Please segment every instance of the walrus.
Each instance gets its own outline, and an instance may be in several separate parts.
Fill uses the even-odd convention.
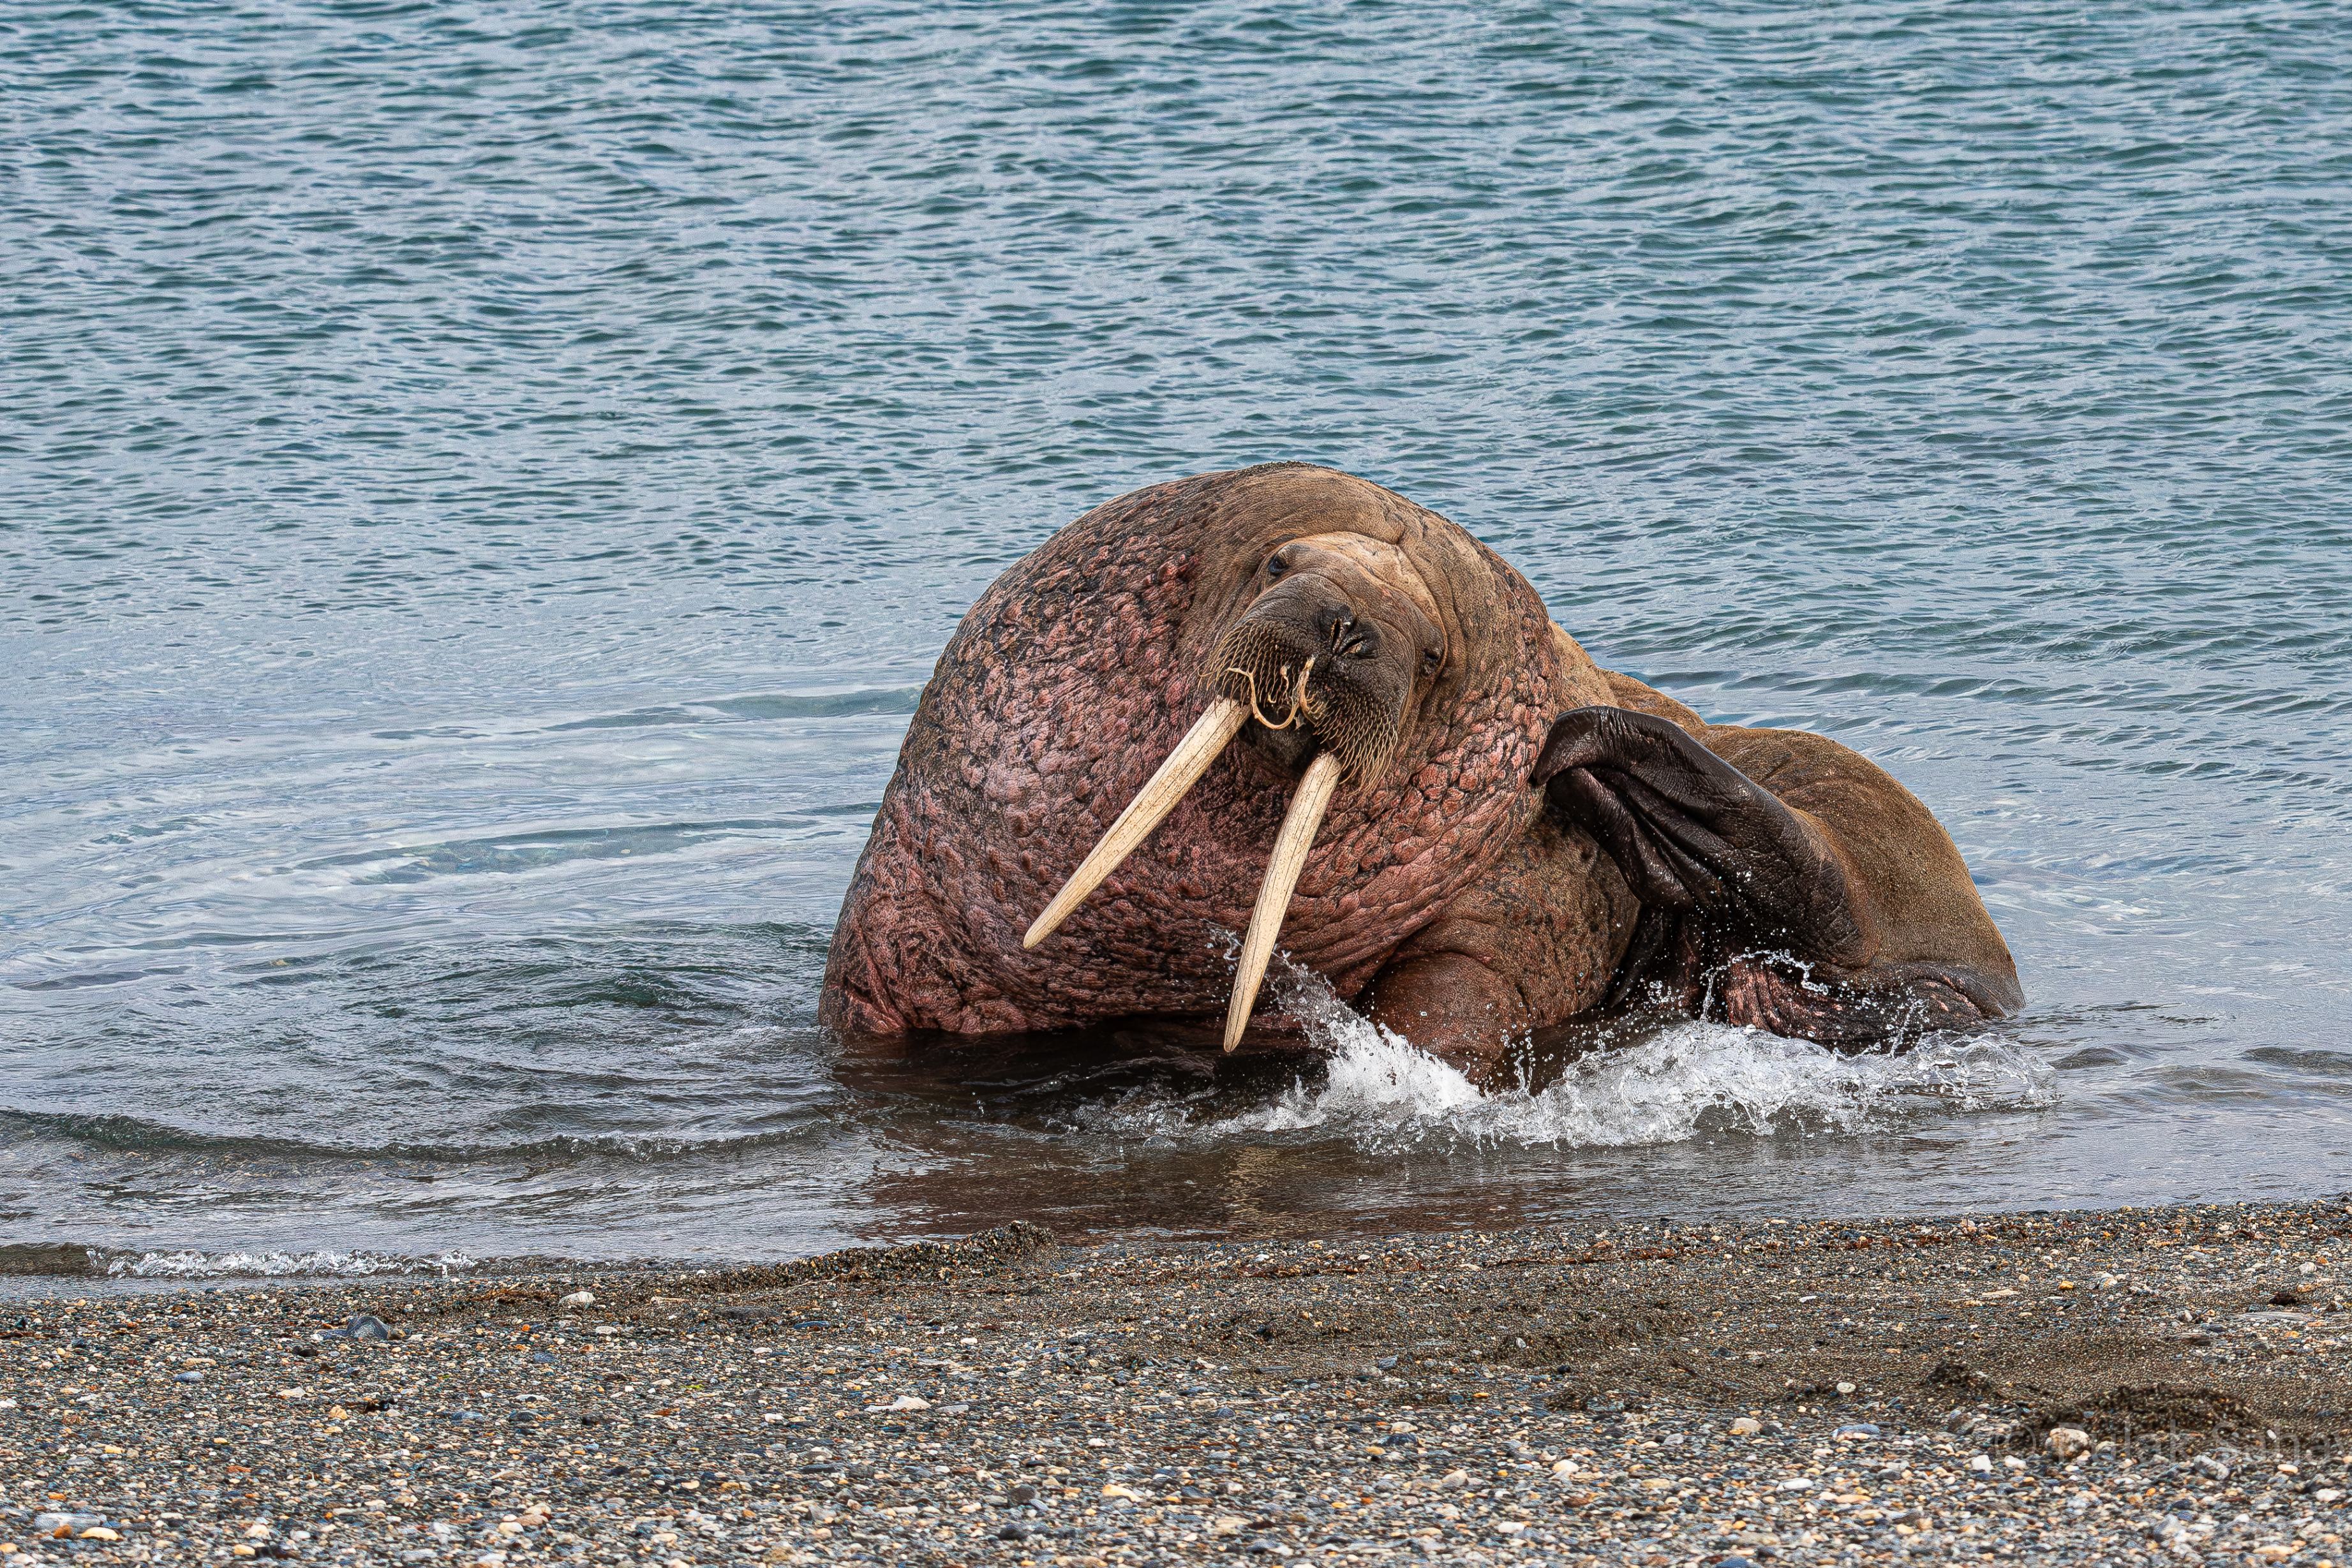
[[[1373,483],[1318,465],[1277,463],[1154,485],[1090,510],[997,579],[959,625],[924,692],[845,900],[829,956],[820,1020],[845,1036],[982,1036],[1164,1020],[1203,1027],[1221,1014],[1226,1051],[1244,1038],[1276,945],[1367,1016],[1444,1060],[1490,1063],[1517,1039],[1635,1002],[1856,1050],[2008,1015],[2023,1000],[2013,962],[1951,838],[1910,791],[1852,749],[1813,733],[1712,724],[1641,681],[1599,668],[1518,573],[1455,523]],[[1255,1020],[1260,1036],[1297,1029],[1279,1017]]]

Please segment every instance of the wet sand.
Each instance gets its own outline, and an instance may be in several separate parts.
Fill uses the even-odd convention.
[[[633,1563],[1140,1563],[1226,1558],[1501,1563],[2344,1561],[2352,1453],[2352,1203],[2336,1201],[1948,1220],[1529,1229],[1360,1242],[1063,1244],[1027,1226],[935,1244],[730,1270],[630,1270],[0,1302],[0,1562]],[[321,1338],[362,1312],[381,1318],[390,1340]]]

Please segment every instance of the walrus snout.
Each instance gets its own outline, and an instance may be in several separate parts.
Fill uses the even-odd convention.
[[[1397,747],[1423,664],[1416,645],[1432,645],[1433,638],[1413,636],[1418,628],[1382,624],[1394,615],[1367,605],[1331,572],[1295,571],[1265,591],[1219,643],[1204,673],[1214,690],[1248,708],[1253,723],[1244,729],[1244,742],[1283,773],[1297,777],[1318,753],[1333,755],[1348,779],[1360,787],[1377,781]]]

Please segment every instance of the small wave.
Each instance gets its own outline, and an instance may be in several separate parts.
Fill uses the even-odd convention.
[[[1668,1144],[1716,1134],[1764,1137],[1798,1130],[1843,1132],[1918,1113],[2036,1109],[2054,1103],[2055,1072],[2011,1044],[1993,1039],[1931,1040],[1906,1053],[1849,1055],[1750,1028],[1695,1021],[1678,1022],[1637,1043],[1581,1058],[1546,1087],[1482,1090],[1462,1072],[1346,1007],[1318,978],[1292,970],[1279,999],[1328,1059],[1322,1082],[1299,1080],[1266,1104],[1232,1115],[1196,1120],[1191,1107],[1122,1107],[1112,1116],[1135,1132],[1171,1136],[1329,1131],[1371,1145],[1441,1139],[1456,1143],[1608,1148]]]
[[[2315,1048],[2304,1049],[2263,1045],[2242,1052],[2243,1059],[2264,1064],[2332,1075],[2352,1076],[2352,1052]]]
[[[207,1253],[190,1249],[117,1258],[109,1262],[108,1272],[111,1277],[173,1279],[323,1277],[357,1278],[383,1274],[458,1273],[478,1266],[474,1259],[461,1251],[424,1258],[390,1256],[362,1251],[349,1252],[325,1249],[299,1253],[284,1251]]]

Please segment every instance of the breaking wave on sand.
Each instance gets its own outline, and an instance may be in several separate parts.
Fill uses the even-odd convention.
[[[192,1250],[145,1253],[137,1257],[120,1257],[110,1260],[106,1271],[114,1278],[158,1279],[312,1278],[362,1278],[381,1274],[447,1274],[472,1270],[476,1260],[460,1251],[427,1258],[404,1258],[371,1253],[323,1249],[299,1253],[286,1251],[233,1251],[212,1253]]]
[[[1266,1103],[1227,1115],[1195,1104],[1121,1105],[1107,1116],[1130,1132],[1168,1137],[1327,1132],[1367,1143],[1441,1140],[1482,1144],[1608,1148],[1665,1144],[1714,1134],[1769,1137],[1785,1133],[1846,1132],[1918,1114],[2038,1109],[2055,1101],[2055,1072],[2012,1043],[1992,1037],[1929,1039],[1906,1052],[1847,1055],[1758,1030],[1697,1021],[1677,1021],[1618,1047],[1585,1054],[1549,1082],[1485,1089],[1396,1033],[1355,1013],[1317,977],[1292,969],[1284,976],[1278,1003],[1302,1024],[1327,1061],[1320,1081],[1299,1078]]]

